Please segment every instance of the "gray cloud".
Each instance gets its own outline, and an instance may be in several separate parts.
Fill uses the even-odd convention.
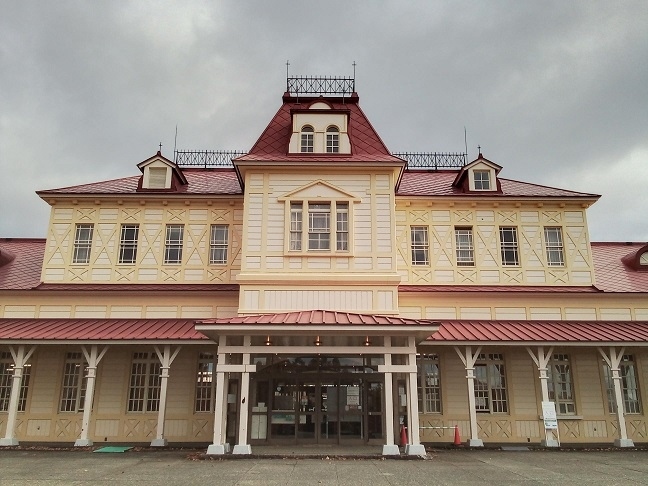
[[[499,2],[266,2],[108,2],[40,2],[29,0],[4,5],[0,23],[0,168],[6,179],[0,194],[0,236],[44,236],[49,208],[33,191],[136,174],[135,164],[153,154],[160,141],[167,156],[173,151],[175,125],[179,125],[178,147],[196,149],[249,149],[279,106],[285,86],[285,61],[290,58],[292,74],[351,75],[353,61],[357,62],[356,80],[362,107],[391,150],[461,151],[464,147],[463,127],[467,128],[470,155],[475,157],[477,144],[481,144],[485,156],[505,167],[501,176],[603,195],[588,213],[593,240],[647,240],[648,180],[648,5],[645,1]]]

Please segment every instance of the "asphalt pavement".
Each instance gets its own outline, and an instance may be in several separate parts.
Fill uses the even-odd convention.
[[[431,450],[426,459],[402,459],[375,457],[345,457],[324,455],[318,458],[291,456],[272,458],[260,456],[240,458],[218,458],[204,456],[204,450],[132,450],[121,453],[95,453],[90,450],[36,450],[24,449],[0,449],[0,485],[98,485],[107,484],[176,485],[199,484],[234,485],[439,485],[609,485],[648,484],[648,450],[565,451]]]

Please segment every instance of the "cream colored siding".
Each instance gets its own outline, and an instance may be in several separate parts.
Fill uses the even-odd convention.
[[[518,348],[513,349],[504,349],[503,352],[508,375],[510,378],[507,389],[510,399],[510,409],[513,415],[527,415],[534,416],[538,415],[538,405],[540,401],[536,395],[536,377],[538,374],[537,368],[525,350]]]
[[[580,400],[577,404],[577,414],[583,416],[599,416],[605,414],[604,405],[604,400],[606,401],[605,391],[601,368],[602,364],[602,359],[599,354],[593,351],[572,354],[574,380],[577,394]]]

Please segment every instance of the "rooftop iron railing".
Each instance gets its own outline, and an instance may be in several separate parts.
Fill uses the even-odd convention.
[[[407,169],[423,169],[432,170],[461,168],[467,164],[467,153],[412,152],[396,152],[391,154],[407,161]],[[232,159],[247,154],[247,152],[234,150],[225,151],[195,150],[175,150],[175,162],[178,166],[188,168],[202,168],[233,167]]]
[[[308,94],[319,95],[328,95],[335,94],[344,96],[351,95],[355,90],[355,78],[331,76],[297,76],[295,77],[287,77],[287,92],[296,95],[304,95]]]

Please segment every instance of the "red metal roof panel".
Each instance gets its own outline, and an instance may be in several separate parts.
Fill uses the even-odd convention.
[[[392,316],[340,312],[325,310],[311,310],[282,313],[268,314],[200,320],[198,324],[218,325],[237,324],[248,324],[252,325],[261,324],[318,325],[416,325],[423,324],[427,325],[434,324],[439,321],[428,319],[415,319]]]
[[[642,343],[648,346],[648,322],[642,321],[492,321],[442,320],[439,331],[428,338],[428,342],[458,343],[463,342],[480,342],[519,343],[532,342],[597,343]]]
[[[648,292],[648,272],[644,271],[639,271],[627,266],[623,263],[622,258],[636,252],[640,249],[645,246],[645,243],[616,243],[600,242],[591,244],[592,254],[595,271],[595,283],[596,287],[606,292]]]
[[[142,194],[173,194],[196,195],[243,195],[237,176],[233,168],[217,169],[200,169],[188,168],[183,170],[188,184],[179,186],[176,192],[144,191],[137,191],[138,185],[141,175],[62,188],[38,191],[39,196],[44,197],[51,195],[66,194],[70,195],[75,194],[81,195],[86,194]]]
[[[498,177],[502,192],[486,193],[464,192],[461,188],[452,186],[454,181],[460,170],[429,171],[415,170],[404,171],[396,196],[446,196],[469,197],[499,197],[503,196],[516,197],[576,197],[599,198],[599,195],[578,192],[523,182]]]
[[[46,239],[1,238],[0,241],[0,289],[22,290],[36,287],[41,282],[41,275]]]
[[[194,325],[195,319],[10,319],[0,319],[0,341],[21,340],[82,340],[86,341],[95,340],[117,341],[124,340],[207,340],[207,337],[195,330]]]

